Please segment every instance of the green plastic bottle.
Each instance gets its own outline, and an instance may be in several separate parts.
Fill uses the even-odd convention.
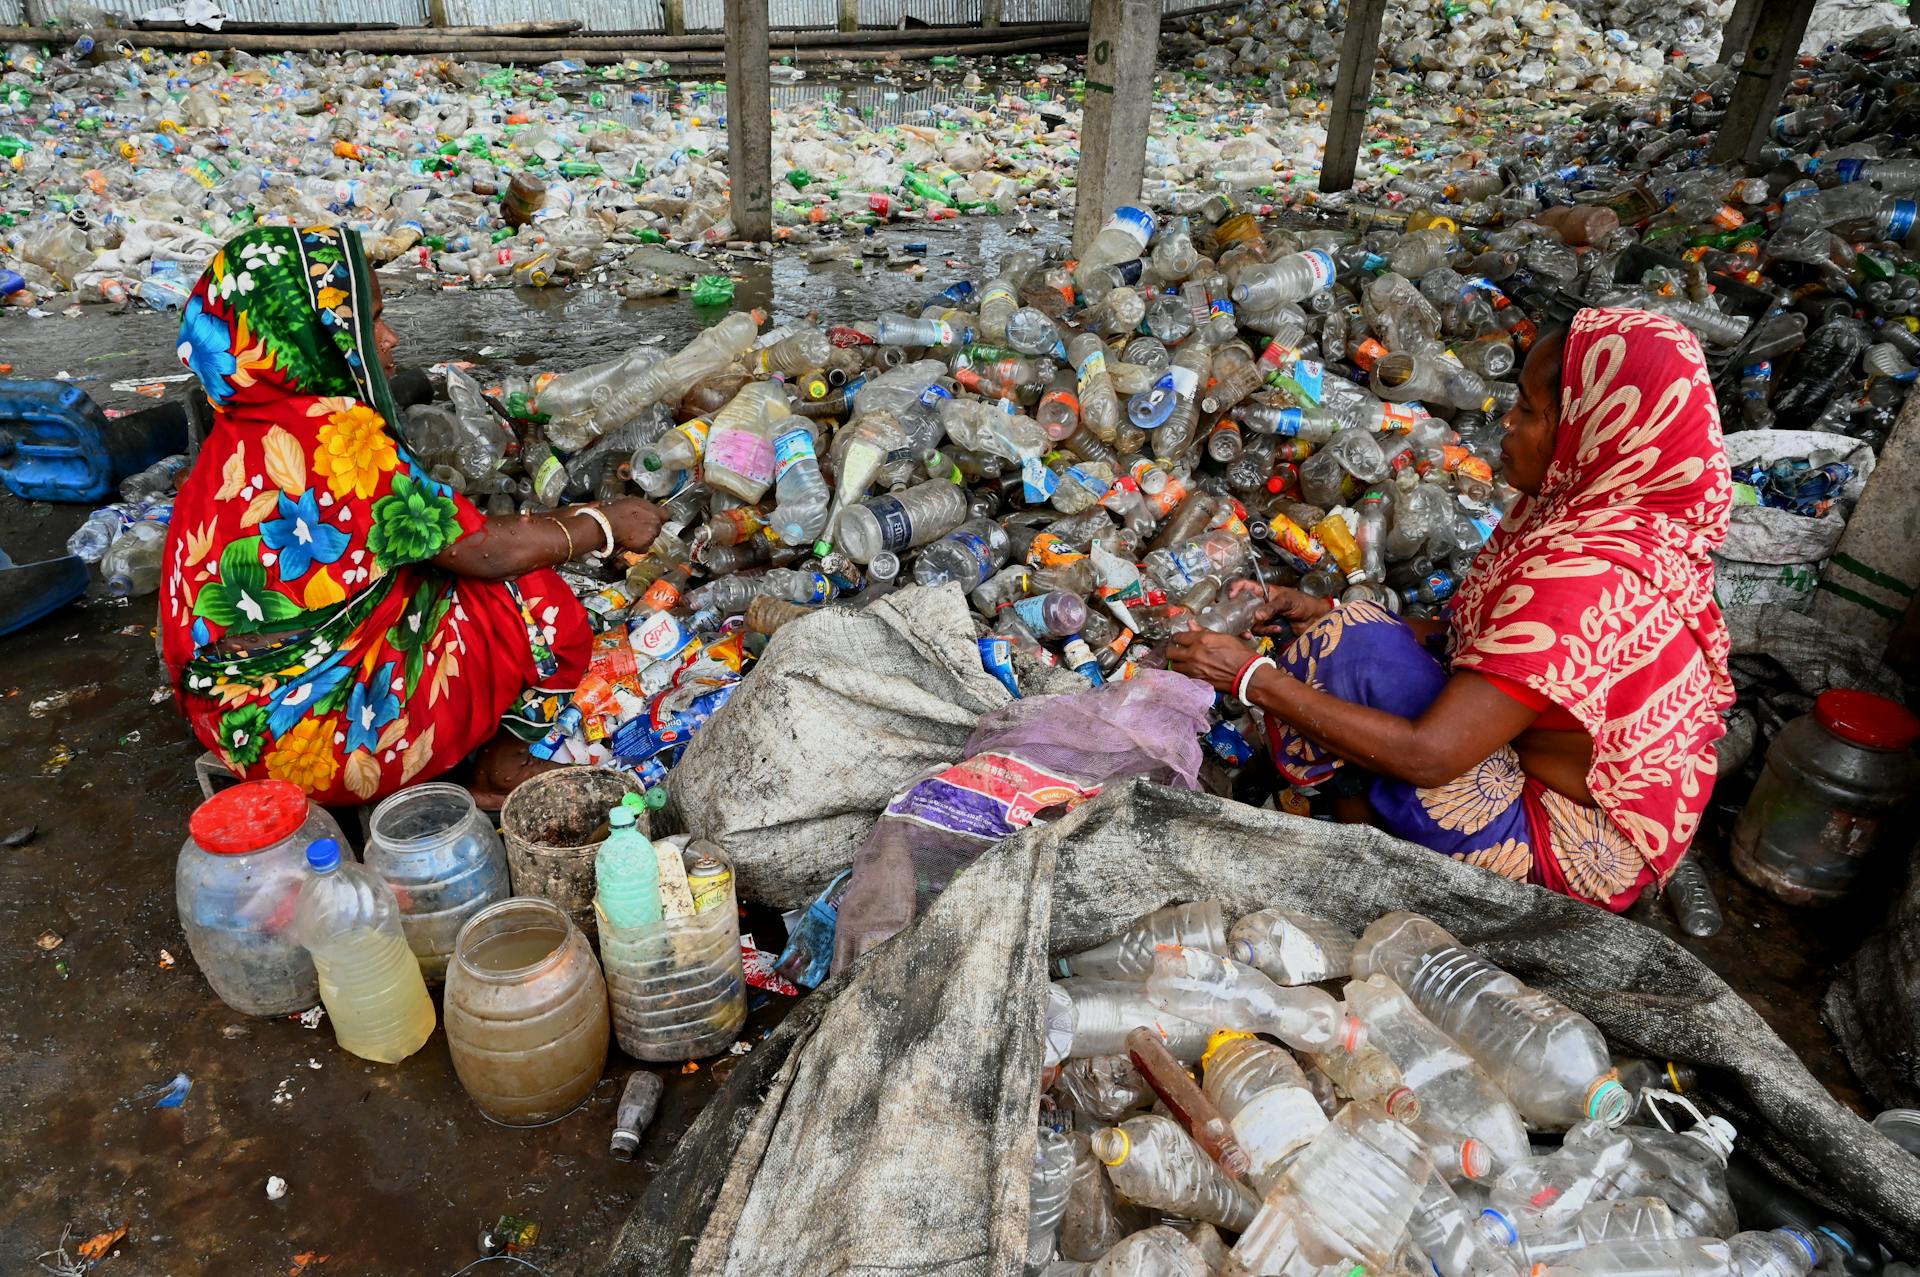
[[[624,929],[658,923],[662,918],[658,858],[652,842],[637,829],[635,811],[623,803],[609,811],[610,834],[596,853],[596,908],[612,927]]]

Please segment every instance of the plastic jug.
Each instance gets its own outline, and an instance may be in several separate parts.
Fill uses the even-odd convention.
[[[403,790],[380,803],[373,812],[363,861],[392,887],[402,911],[402,927],[429,983],[443,979],[463,925],[483,908],[512,894],[504,848],[491,820],[478,810],[466,789],[451,783],[431,783]]]
[[[190,951],[213,990],[227,1005],[247,1015],[280,1016],[303,1010],[319,1002],[320,989],[313,961],[292,930],[296,904],[307,875],[305,849],[318,839],[340,839],[337,823],[296,785],[279,779],[236,784],[205,801],[194,813],[176,867],[176,904]]]
[[[402,930],[400,907],[392,891],[377,874],[342,857],[339,841],[330,837],[315,841],[305,851],[311,875],[302,887],[294,913],[294,933],[311,954],[319,978],[320,994],[342,1048],[377,1063],[398,1063],[418,1050],[432,1033],[437,1019],[419,967]]]

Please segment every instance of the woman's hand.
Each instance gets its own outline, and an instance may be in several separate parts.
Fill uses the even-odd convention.
[[[1169,642],[1168,651],[1169,667],[1174,671],[1208,683],[1217,689],[1232,694],[1238,674],[1257,654],[1249,645],[1231,636],[1203,629],[1194,629],[1175,634]]]
[[[664,511],[653,502],[637,497],[625,497],[599,503],[598,508],[608,519],[612,527],[617,548],[638,552],[646,551],[657,537],[666,521]]]
[[[1229,597],[1241,597],[1256,593],[1263,593],[1266,599],[1254,615],[1253,629],[1256,634],[1285,637],[1298,627],[1316,620],[1332,611],[1331,602],[1290,587],[1263,584],[1247,579],[1238,579],[1229,585]]]

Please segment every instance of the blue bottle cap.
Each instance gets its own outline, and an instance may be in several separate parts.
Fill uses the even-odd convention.
[[[341,859],[340,848],[337,840],[325,837],[310,844],[306,852],[308,865],[317,872],[327,872],[337,868]]]

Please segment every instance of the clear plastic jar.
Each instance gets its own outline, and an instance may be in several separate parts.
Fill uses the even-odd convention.
[[[380,803],[373,812],[363,862],[387,882],[400,902],[404,934],[429,984],[443,981],[458,936],[466,921],[487,905],[511,896],[505,851],[499,835],[465,789],[450,783],[431,783],[400,791]]]
[[[695,884],[696,912],[640,927],[614,928],[601,919],[599,933],[615,1033],[621,1049],[634,1058],[649,1061],[690,1060],[724,1051],[735,1039],[746,1018],[745,983],[740,951],[738,911],[730,864],[713,845],[698,841],[680,852]]]
[[[1847,896],[1885,845],[1910,834],[1897,821],[1910,806],[1920,770],[1910,750],[1920,731],[1920,720],[1898,703],[1864,691],[1834,689],[1818,696],[1812,713],[1789,722],[1770,747],[1762,774],[1735,827],[1731,855],[1737,870],[1751,883],[1788,904],[1829,905]]]
[[[602,1075],[609,1044],[608,988],[584,934],[557,905],[543,899],[515,896],[484,908],[462,926],[447,976],[443,1013],[453,1065],[464,1088],[487,1118],[509,1126],[535,1126],[567,1115],[587,1097]]]
[[[191,953],[214,992],[230,1007],[245,1014],[268,1017],[302,1011],[319,1003],[318,979],[312,960],[291,932],[295,906],[307,875],[305,850],[314,840],[342,837],[336,822],[295,784],[279,780],[258,780],[235,785],[206,800],[189,819],[190,836],[181,849],[176,871],[176,905]]]

